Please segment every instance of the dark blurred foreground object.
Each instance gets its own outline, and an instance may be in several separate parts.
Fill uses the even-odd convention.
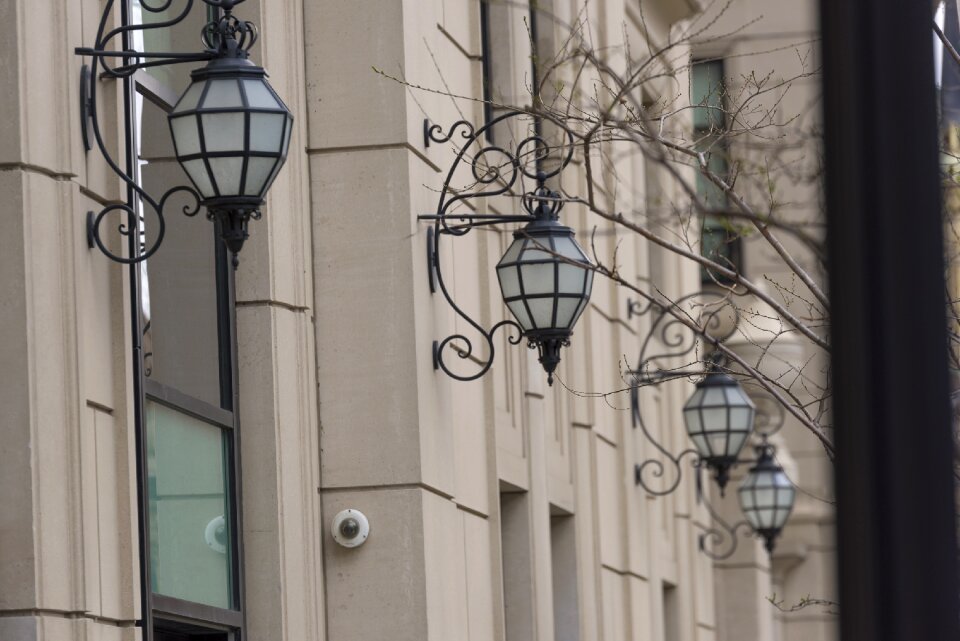
[[[932,39],[933,12],[930,3],[905,0],[821,0],[824,72],[828,227],[829,240],[835,436],[841,638],[847,641],[960,640],[951,423],[948,390],[945,296]]]

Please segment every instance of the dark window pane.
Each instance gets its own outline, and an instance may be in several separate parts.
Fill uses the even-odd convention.
[[[200,626],[179,621],[173,621],[155,620],[153,641],[230,641],[234,640],[234,635],[220,630],[208,629]]]
[[[691,104],[694,108],[694,128],[699,131],[709,130],[713,128],[723,128],[725,121],[724,105],[725,101],[725,90],[723,74],[724,68],[722,60],[695,62],[691,69]]]
[[[143,269],[143,294],[145,373],[149,378],[213,405],[221,406],[220,369],[214,226],[206,220],[203,212],[193,218],[183,215],[183,207],[195,204],[188,196],[173,196],[164,211],[166,227],[161,249],[149,259]],[[188,179],[174,158],[165,112],[147,99],[138,97],[142,104],[140,111],[139,168],[143,187],[155,200],[172,187],[190,184]],[[144,244],[149,248],[155,241],[159,222],[149,204],[144,203],[142,213],[145,231]]]
[[[740,249],[741,241],[739,234],[726,220],[709,217],[704,222],[701,237],[701,255],[706,257],[723,266],[737,271],[741,270],[741,253]],[[712,272],[705,267],[700,270],[703,283],[716,282],[724,283],[729,280]]]

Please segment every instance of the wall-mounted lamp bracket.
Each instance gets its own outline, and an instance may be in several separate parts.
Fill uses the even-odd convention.
[[[160,22],[109,27],[117,0],[106,0],[93,47],[77,47],[74,54],[91,58],[90,64],[81,67],[80,106],[81,133],[85,151],[97,146],[108,166],[128,187],[133,196],[130,202],[109,205],[96,214],[90,212],[87,216],[87,245],[98,247],[104,255],[116,262],[127,264],[143,262],[158,250],[164,238],[166,206],[174,195],[186,196],[190,204],[177,206],[186,216],[194,216],[201,210],[202,197],[193,187],[184,185],[174,187],[155,198],[139,185],[134,171],[123,168],[122,163],[113,157],[104,142],[97,113],[97,92],[99,82],[104,79],[125,80],[141,69],[170,65],[209,61],[226,57],[245,58],[250,47],[257,41],[257,29],[252,23],[240,20],[231,14],[234,7],[246,0],[201,0],[206,4],[222,12],[202,29],[201,39],[206,48],[196,52],[157,52],[132,50],[123,46],[122,41],[133,33],[151,29],[170,28],[184,21],[191,12],[194,2],[186,2],[177,14]],[[101,225],[109,214],[119,214],[121,222],[114,228],[128,240],[129,256],[116,254],[107,249],[101,237]],[[153,4],[141,1],[141,10],[156,14],[168,11],[171,2]],[[144,217],[151,215],[151,242],[148,246],[143,239]]]
[[[647,305],[635,300],[628,300],[627,318],[654,313],[650,328],[642,342],[637,367],[627,374],[630,387],[633,428],[639,428],[659,455],[634,465],[634,482],[651,495],[660,496],[675,492],[682,479],[682,459],[690,455],[695,471],[697,501],[705,504],[713,519],[713,525],[700,535],[700,549],[714,560],[729,558],[736,551],[739,529],[752,529],[747,520],[730,526],[714,510],[702,488],[701,471],[708,467],[715,477],[722,493],[733,467],[758,462],[710,449],[711,457],[703,458],[697,449],[687,449],[674,456],[648,429],[641,410],[640,388],[678,379],[699,380],[698,387],[716,385],[716,380],[726,380],[725,385],[739,387],[726,373],[735,374],[732,363],[720,347],[737,332],[741,312],[725,293],[695,292],[668,304],[649,299]],[[785,417],[784,407],[766,390],[753,388],[750,395],[756,411],[751,432],[759,434],[766,448],[769,436],[782,428]],[[777,533],[761,531],[769,550]],[[695,396],[690,400],[695,410],[701,403]],[[678,366],[680,358],[688,362]]]
[[[423,123],[424,147],[455,141],[460,144],[455,158],[447,173],[435,213],[418,216],[418,220],[432,222],[427,238],[427,255],[430,293],[439,290],[458,316],[480,334],[487,348],[486,360],[474,354],[474,345],[466,335],[454,334],[432,344],[434,366],[456,380],[469,381],[482,377],[492,365],[495,353],[493,335],[499,328],[510,328],[509,344],[518,345],[524,338],[522,329],[514,320],[504,320],[487,329],[478,323],[455,302],[444,281],[441,258],[441,238],[463,236],[475,228],[508,224],[530,223],[537,219],[532,208],[544,201],[551,211],[557,211],[564,203],[555,192],[545,197],[545,181],[557,175],[571,162],[574,148],[572,133],[566,132],[567,139],[552,170],[545,173],[540,167],[541,161],[558,148],[553,148],[538,134],[527,137],[510,150],[485,143],[485,134],[490,128],[507,119],[530,116],[526,112],[510,111],[493,119],[478,129],[464,119],[456,122],[446,131],[426,118]],[[527,213],[518,215],[483,214],[464,207],[455,211],[453,207],[500,195],[519,197]],[[460,375],[449,369],[442,356],[449,345],[460,360],[479,360],[480,370],[471,375]],[[469,170],[473,183],[465,188],[456,188],[451,184],[458,169]],[[525,178],[535,182],[536,187],[528,193],[521,187]]]

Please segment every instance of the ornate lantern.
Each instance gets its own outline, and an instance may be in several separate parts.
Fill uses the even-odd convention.
[[[593,277],[592,264],[575,239],[573,230],[559,223],[556,217],[556,208],[541,202],[536,211],[537,219],[513,234],[515,239],[496,267],[497,274],[504,301],[522,329],[530,344],[538,349],[540,362],[548,374],[548,382],[552,384],[553,373],[560,361],[560,348],[568,343],[574,326],[588,303],[592,288]]]
[[[729,470],[736,461],[753,427],[755,406],[738,382],[728,375],[718,372],[710,372],[698,383],[695,391],[682,409],[687,432],[701,458],[716,474],[716,479],[722,492],[729,479]]]
[[[293,119],[292,114],[267,81],[265,71],[248,60],[246,51],[235,39],[221,38],[221,56],[191,74],[192,82],[168,117],[177,159],[202,197],[202,204],[208,208],[210,218],[220,222],[222,239],[236,256],[248,236],[247,226],[251,217],[257,218],[266,193],[286,160]]]
[[[739,502],[744,513],[753,530],[764,538],[767,551],[772,552],[775,540],[780,533],[792,510],[795,499],[796,490],[782,468],[774,459],[774,448],[766,443],[757,447],[758,460],[738,490]]]

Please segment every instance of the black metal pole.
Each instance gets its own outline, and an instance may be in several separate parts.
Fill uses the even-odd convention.
[[[948,393],[943,251],[939,185],[931,2],[912,0],[821,0],[824,72],[824,108],[833,359],[833,373],[841,638],[847,641],[879,641],[954,640],[960,638],[951,425]]]

